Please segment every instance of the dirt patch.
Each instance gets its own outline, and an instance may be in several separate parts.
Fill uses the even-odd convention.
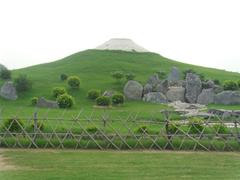
[[[9,160],[5,157],[0,154],[0,171],[15,170],[17,169],[17,167],[8,163]]]

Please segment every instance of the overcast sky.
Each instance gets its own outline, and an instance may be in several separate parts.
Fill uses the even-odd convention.
[[[31,65],[57,60],[76,52],[96,47],[111,38],[130,38],[138,44],[151,51],[156,52],[166,57],[188,63],[240,72],[240,0],[126,0],[87,0],[83,1],[79,0],[0,0],[0,63],[1,63],[12,69],[19,68]]]

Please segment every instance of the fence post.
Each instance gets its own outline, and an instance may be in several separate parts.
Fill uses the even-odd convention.
[[[37,133],[38,127],[38,125],[37,120],[38,122],[37,116],[37,112],[34,112],[34,133]]]

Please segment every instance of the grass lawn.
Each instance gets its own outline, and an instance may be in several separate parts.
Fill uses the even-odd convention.
[[[0,153],[1,160],[0,165],[6,164],[11,168],[0,170],[0,179],[7,180],[31,180],[35,179],[42,180],[49,180],[56,179],[60,180],[85,179],[101,179],[105,180],[112,179],[162,179],[166,180],[183,179],[195,179],[214,180],[218,179],[229,180],[240,179],[240,153],[218,153],[196,152],[170,152],[166,151],[160,152],[122,151],[86,151],[34,150],[2,150]]]

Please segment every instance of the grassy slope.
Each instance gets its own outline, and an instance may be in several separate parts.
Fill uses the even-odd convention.
[[[12,150],[1,153],[8,159],[8,163],[15,165],[19,170],[4,171],[0,172],[0,179],[9,180],[55,179],[61,180],[76,179],[102,179],[106,180],[113,179],[143,179],[147,180],[160,179],[168,180],[180,179],[197,180],[201,179],[210,180],[222,179],[227,180],[240,179],[239,169],[240,167],[240,155],[236,153],[214,153],[192,152],[113,152],[109,151],[105,152],[93,151],[61,151],[57,150],[49,151],[23,151]]]
[[[178,62],[167,59],[157,54],[149,53],[138,53],[115,51],[86,50],[86,51],[80,52],[67,57],[61,60],[50,63],[38,65],[13,71],[13,76],[15,77],[19,74],[27,74],[34,82],[33,91],[24,94],[20,94],[20,98],[16,102],[12,102],[0,99],[0,104],[6,113],[12,113],[12,110],[25,107],[23,111],[33,111],[34,108],[30,107],[30,98],[34,96],[43,96],[50,99],[51,98],[51,91],[54,86],[63,86],[67,87],[66,83],[60,81],[58,76],[62,73],[65,73],[69,75],[78,75],[81,79],[81,89],[78,91],[73,91],[69,90],[69,93],[73,95],[77,101],[73,111],[82,108],[88,110],[92,108],[94,104],[94,102],[89,101],[86,96],[88,90],[94,88],[100,89],[103,91],[107,89],[113,89],[118,91],[122,91],[123,84],[117,84],[110,76],[110,72],[117,70],[122,70],[125,72],[133,72],[138,76],[135,78],[143,83],[147,82],[147,78],[155,72],[161,70],[169,72],[172,66],[177,66],[181,71],[191,68],[200,73],[205,74],[206,78],[213,79],[218,79],[222,81],[229,79],[235,80],[240,79],[240,74],[219,70],[190,65]],[[122,110],[139,111],[145,110],[146,111],[157,111],[162,107],[161,105],[149,104],[141,102],[128,102],[121,108],[117,108]]]

